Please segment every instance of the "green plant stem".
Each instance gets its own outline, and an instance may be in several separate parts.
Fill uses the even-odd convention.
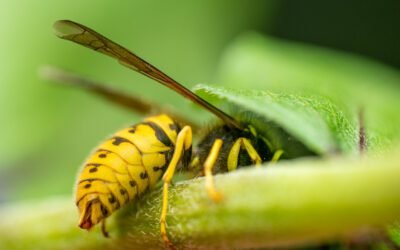
[[[178,248],[273,248],[281,246],[290,247],[306,246],[340,240],[348,240],[370,229],[381,228],[400,217],[400,156],[391,154],[391,157],[363,160],[356,159],[350,160],[304,160],[285,162],[260,168],[250,168],[227,174],[215,176],[216,187],[224,196],[223,202],[216,204],[210,201],[204,188],[204,178],[199,178],[178,183],[170,188],[169,209],[167,221],[169,237]],[[124,207],[117,215],[112,217],[109,229],[112,236],[111,240],[103,239],[98,231],[87,234],[76,228],[77,215],[72,201],[68,204],[63,200],[54,204],[57,212],[51,213],[51,203],[46,201],[39,205],[30,206],[26,204],[1,209],[3,216],[7,215],[0,224],[0,246],[18,246],[24,243],[35,242],[44,250],[46,243],[58,249],[69,241],[69,247],[95,248],[99,249],[113,246],[119,249],[149,249],[163,246],[159,234],[159,219],[161,203],[161,191],[157,189],[145,197],[137,205]],[[31,208],[32,216],[22,210]]]

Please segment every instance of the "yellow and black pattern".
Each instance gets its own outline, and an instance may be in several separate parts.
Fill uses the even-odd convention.
[[[168,115],[160,115],[147,118],[144,122],[117,132],[112,138],[106,141],[92,154],[84,165],[78,178],[76,201],[80,214],[80,220],[79,224],[81,228],[88,229],[100,222],[129,201],[134,200],[148,189],[153,187],[162,177],[163,185],[163,197],[160,221],[160,227],[161,237],[167,246],[174,248],[167,233],[168,190],[179,161],[187,171],[190,162],[190,170],[206,177],[206,190],[214,201],[222,200],[222,195],[216,190],[212,178],[213,174],[222,173],[235,170],[241,167],[252,165],[259,165],[263,162],[278,160],[283,151],[279,150],[274,152],[268,140],[259,135],[251,125],[242,123],[211,104],[132,52],[95,31],[81,24],[66,20],[62,20],[55,23],[55,28],[59,37],[77,43],[113,58],[123,65],[148,77],[173,90],[182,96],[199,105],[220,118],[223,123],[213,129],[200,141],[192,159],[192,128],[189,124],[181,128]],[[125,107],[128,101],[133,109],[141,112],[149,110],[149,106],[134,98],[126,98],[126,95],[117,94],[113,91],[96,88],[92,90]],[[79,81],[81,86],[88,87],[87,80]],[[104,223],[102,232],[106,235]],[[121,99],[117,100],[118,95]]]
[[[194,153],[194,157],[193,161],[197,161],[197,164],[192,162],[193,168],[198,168],[201,172],[204,163],[208,157],[216,140],[219,139],[223,141],[223,143],[219,152],[218,156],[213,165],[212,172],[213,175],[235,170],[239,168],[271,161],[273,154],[266,140],[257,134],[256,131],[249,126],[245,129],[240,129],[232,128],[224,124],[222,125],[216,126],[209,131],[199,142]]]
[[[129,201],[135,199],[146,190],[153,187],[160,180],[166,169],[174,151],[177,135],[180,128],[168,115],[159,115],[147,118],[144,122],[122,130],[113,135],[110,139],[101,144],[98,148],[89,158],[83,166],[78,179],[76,194],[76,203],[80,212],[80,227],[87,229],[100,222]]]

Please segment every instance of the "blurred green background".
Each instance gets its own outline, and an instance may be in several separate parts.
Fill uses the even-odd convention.
[[[102,140],[115,131],[138,121],[140,117],[80,91],[57,86],[38,78],[38,68],[47,64],[59,66],[92,78],[110,83],[117,88],[163,103],[167,103],[186,112],[191,109],[189,104],[177,95],[153,82],[120,66],[106,57],[59,39],[53,34],[52,23],[59,19],[70,19],[87,25],[131,49],[190,88],[198,83],[218,84],[218,80],[225,78],[218,73],[221,58],[229,46],[244,32],[255,31],[262,34],[308,44],[312,44],[349,52],[386,64],[393,69],[400,68],[400,28],[400,5],[398,1],[363,1],[348,3],[309,1],[247,1],[229,0],[211,1],[121,1],[117,2],[103,1],[44,1],[38,2],[26,1],[2,1],[0,11],[0,83],[0,105],[3,121],[0,125],[2,141],[0,145],[0,201],[4,202],[71,193],[78,168],[90,151]]]

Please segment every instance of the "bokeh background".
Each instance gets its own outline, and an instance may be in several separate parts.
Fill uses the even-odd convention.
[[[1,1],[0,16],[0,106],[2,121],[0,125],[1,136],[0,151],[0,202],[37,199],[57,195],[71,195],[77,169],[90,151],[108,135],[125,126],[138,121],[140,117],[126,110],[119,108],[81,91],[54,85],[40,78],[37,72],[41,66],[50,64],[74,71],[88,77],[109,83],[127,92],[176,107],[183,112],[192,108],[187,102],[170,91],[149,80],[122,67],[105,57],[83,48],[61,40],[54,36],[52,29],[53,22],[59,19],[69,19],[85,24],[130,48],[190,88],[197,83],[216,84],[220,61],[228,47],[242,34],[249,31],[255,31],[264,35],[325,47],[362,56],[386,65],[393,70],[400,69],[400,1],[339,1],[323,2],[315,0],[305,1],[274,1],[214,0],[198,1],[75,1],[26,1]]]

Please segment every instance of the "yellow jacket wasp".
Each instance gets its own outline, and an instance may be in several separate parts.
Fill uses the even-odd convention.
[[[84,229],[89,229],[101,222],[103,234],[107,235],[104,222],[106,218],[126,203],[137,198],[140,194],[153,187],[162,177],[163,185],[163,201],[160,222],[161,235],[166,245],[173,246],[167,236],[166,221],[168,205],[168,188],[178,164],[182,164],[183,169],[188,169],[189,165],[195,169],[203,169],[206,180],[206,189],[212,200],[217,201],[223,197],[214,189],[212,175],[235,170],[240,167],[251,165],[259,165],[263,162],[278,160],[282,153],[281,149],[272,153],[267,139],[260,136],[251,125],[243,124],[206,101],[130,51],[91,29],[83,25],[71,21],[63,20],[55,23],[55,28],[59,37],[80,44],[116,59],[123,65],[148,77],[166,86],[209,111],[222,120],[223,124],[214,128],[201,140],[197,148],[192,152],[192,126],[180,124],[179,120],[168,114],[162,114],[146,118],[144,121],[115,133],[112,137],[97,147],[96,151],[90,156],[83,166],[77,180],[76,201],[80,215],[79,226]],[[91,89],[117,102],[123,103],[114,92],[91,85]],[[149,107],[137,100],[124,96],[123,97],[131,101],[131,107],[140,111],[146,111]]]

